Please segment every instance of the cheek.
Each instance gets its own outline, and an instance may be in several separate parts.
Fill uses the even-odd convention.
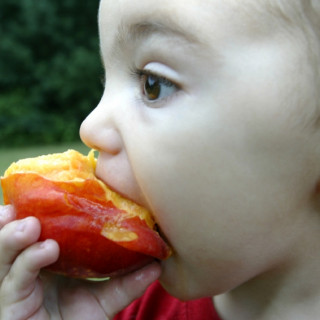
[[[138,182],[161,228],[175,249],[175,255],[164,263],[164,270],[163,280],[171,290],[180,282],[192,287],[196,293],[200,286],[217,290],[227,289],[254,275],[284,256],[292,243],[301,212],[307,206],[308,198],[313,187],[316,164],[312,162],[313,146],[303,127],[295,127],[287,116],[273,118],[273,111],[265,112],[267,105],[260,104],[264,113],[257,114],[254,120],[245,117],[249,112],[248,108],[238,116],[230,116],[230,109],[219,107],[211,102],[211,107],[217,111],[212,113],[205,109],[197,114],[184,114],[185,122],[173,123],[171,116],[161,122],[175,130],[169,133],[162,125],[143,135],[137,134],[135,143],[129,144],[135,146],[130,154]],[[215,275],[209,284],[207,275],[213,271]],[[245,104],[252,112],[257,104]],[[209,105],[208,101],[202,100],[202,106]]]

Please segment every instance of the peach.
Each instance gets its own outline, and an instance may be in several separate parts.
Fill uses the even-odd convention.
[[[53,239],[57,241],[60,247],[60,255],[57,262],[47,268],[53,272],[76,278],[103,278],[128,272],[144,265],[153,259],[167,259],[171,253],[171,249],[159,234],[153,217],[146,209],[123,197],[113,191],[95,176],[96,159],[92,150],[87,157],[72,149],[66,152],[24,159],[12,164],[1,179],[1,183],[5,204],[13,204],[18,220],[28,216],[34,216],[38,218],[42,226],[40,240]]]

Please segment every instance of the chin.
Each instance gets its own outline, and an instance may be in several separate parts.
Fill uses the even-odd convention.
[[[163,288],[171,295],[177,298],[182,301],[186,301],[196,299],[200,297],[201,295],[192,284],[193,281],[191,277],[189,277],[187,273],[184,269],[182,265],[178,262],[175,256],[173,256],[168,259],[161,262],[162,268],[162,272],[159,280]]]
[[[222,294],[233,288],[233,287],[229,280],[233,277],[228,277],[223,271],[222,273],[218,271],[215,274],[214,270],[209,270],[203,271],[193,269],[193,270],[187,268],[178,261],[174,255],[168,259],[161,262],[162,266],[162,273],[159,280],[164,289],[171,295],[182,301],[185,301],[197,299],[205,297],[211,297]]]

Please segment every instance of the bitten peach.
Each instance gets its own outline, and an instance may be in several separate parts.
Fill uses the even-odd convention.
[[[96,159],[92,150],[86,157],[73,149],[66,152],[24,159],[12,164],[1,179],[1,183],[5,204],[13,204],[18,220],[28,216],[35,216],[40,220],[42,228],[40,240],[55,239],[60,245],[60,255],[57,262],[47,268],[53,272],[77,278],[102,278],[124,273],[142,266],[153,259],[167,259],[171,253],[171,249],[157,232],[155,223],[150,213],[145,209],[115,193],[95,176]]]

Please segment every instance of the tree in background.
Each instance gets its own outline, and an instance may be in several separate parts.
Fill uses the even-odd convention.
[[[78,139],[78,133],[80,124],[85,117],[96,105],[100,97],[102,89],[100,79],[102,71],[100,65],[97,24],[98,0],[65,0],[61,1],[43,0],[0,0],[0,146],[16,146],[28,144],[51,143],[71,141]]]

